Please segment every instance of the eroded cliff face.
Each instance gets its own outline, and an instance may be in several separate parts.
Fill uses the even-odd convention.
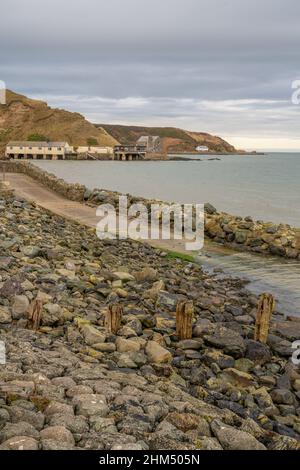
[[[117,141],[112,137],[102,128],[97,128],[78,113],[69,112],[61,109],[55,109],[48,106],[46,102],[31,99],[8,90],[7,93],[6,105],[0,105],[0,147],[1,151],[9,140],[27,140],[29,135],[36,134],[43,135],[51,140],[58,141],[67,141],[72,145],[87,145],[87,139],[96,139],[99,145],[110,146],[116,145]]]

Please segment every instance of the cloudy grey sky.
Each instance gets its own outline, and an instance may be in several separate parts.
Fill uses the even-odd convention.
[[[5,0],[1,3],[0,52],[0,80],[4,80],[9,88],[27,95],[48,101],[50,105],[80,112],[93,122],[174,126],[221,135],[240,148],[257,149],[289,149],[300,150],[300,106],[291,104],[292,81],[300,78],[300,0],[47,0]]]

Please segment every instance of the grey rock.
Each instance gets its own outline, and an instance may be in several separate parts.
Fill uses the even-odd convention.
[[[0,446],[0,450],[38,450],[38,442],[33,438],[25,436],[15,436],[3,442]]]
[[[54,440],[61,443],[61,442],[73,446],[75,443],[72,433],[65,427],[56,425],[57,426],[50,426],[44,429],[40,432],[40,435],[41,439],[47,439]]]
[[[84,394],[82,395],[76,395],[73,399],[73,403],[75,406],[76,414],[81,415],[88,417],[96,415],[102,417],[106,417],[109,411],[106,400],[106,396],[99,394],[90,394],[86,395]]]
[[[211,424],[212,431],[219,441],[224,450],[266,450],[266,447],[257,440],[257,439],[247,432],[239,430],[231,426],[225,424],[218,420],[214,420]]]
[[[224,352],[226,354],[232,355],[233,357],[238,358],[243,356],[246,350],[245,342],[240,334],[234,331],[218,325],[213,334],[209,335],[204,335],[204,339],[206,343],[214,347],[221,348]]]

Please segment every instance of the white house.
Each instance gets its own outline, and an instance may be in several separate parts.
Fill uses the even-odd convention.
[[[202,146],[200,145],[196,147],[196,151],[201,152],[206,152],[210,149],[206,146]]]

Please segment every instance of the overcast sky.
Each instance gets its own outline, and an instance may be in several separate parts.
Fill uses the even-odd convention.
[[[50,0],[5,0],[1,3],[0,52],[0,80],[4,80],[8,88],[47,101],[50,105],[80,112],[93,122],[174,126],[221,135],[239,148],[258,149],[289,149],[300,150],[300,107],[291,103],[291,83],[300,78],[300,0]]]

